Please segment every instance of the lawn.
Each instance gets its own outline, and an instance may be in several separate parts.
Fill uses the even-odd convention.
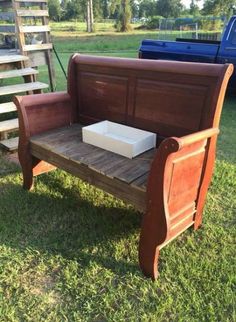
[[[161,321],[232,322],[236,320],[235,305],[235,240],[236,180],[236,136],[236,98],[228,97],[225,101],[221,123],[221,132],[218,142],[217,159],[213,181],[209,191],[205,209],[203,227],[195,233],[190,229],[161,251],[159,270],[161,275],[155,283],[141,275],[138,265],[138,240],[140,231],[141,215],[130,206],[64,172],[59,170],[37,177],[34,190],[31,192],[23,191],[21,171],[17,166],[8,163],[0,156],[0,321],[97,321]],[[125,36],[119,34],[109,35],[72,37],[68,40],[63,33],[54,37],[55,44],[64,65],[67,65],[68,57],[74,52],[79,51],[110,55],[135,57],[140,40],[148,35],[139,33]],[[57,64],[57,88],[61,90],[65,89],[65,80]],[[46,75],[45,68],[41,68],[40,79],[45,81]]]

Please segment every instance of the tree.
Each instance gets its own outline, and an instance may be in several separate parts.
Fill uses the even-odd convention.
[[[178,17],[183,9],[183,5],[181,4],[181,0],[158,0],[157,3],[157,14],[166,18],[171,17]]]
[[[59,21],[61,16],[61,8],[59,0],[48,0],[48,4],[49,14],[50,18],[55,21]]]
[[[131,12],[130,0],[111,0],[111,13],[113,13],[113,15],[116,11],[118,12],[117,19],[115,27],[116,27],[117,31],[126,32],[131,30],[131,25],[130,25],[132,13]]]
[[[76,19],[81,16],[82,8],[81,9],[81,4],[78,3],[77,0],[63,0],[62,4],[61,2],[62,12],[62,18],[63,20],[67,20]]]
[[[203,13],[206,14],[221,15],[226,16],[228,17],[232,15],[236,7],[236,0],[206,0],[204,3],[203,9]]]
[[[139,16],[140,18],[145,17],[152,17],[156,15],[157,13],[157,4],[156,0],[144,0],[140,2],[139,7]]]
[[[107,0],[101,0],[99,1],[100,5],[100,8],[102,12],[102,15],[103,19],[107,19],[109,16],[109,1]]]
[[[200,0],[191,0],[189,12],[191,15],[195,16],[199,14],[199,8],[197,4],[197,2]]]

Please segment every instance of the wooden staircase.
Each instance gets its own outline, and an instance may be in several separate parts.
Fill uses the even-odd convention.
[[[11,55],[5,55],[0,53],[0,121],[0,146],[9,151],[13,151],[17,150],[18,142],[18,138],[13,135],[18,129],[18,120],[16,116],[16,108],[14,104],[11,100],[15,94],[32,94],[39,93],[44,89],[48,88],[47,84],[35,81],[39,70],[33,68],[42,65],[47,65],[51,91],[55,90],[55,76],[52,58],[52,44],[50,41],[50,36],[49,17],[47,5],[47,0],[0,0],[0,19],[10,19],[10,21],[15,21],[15,25],[0,25],[0,32],[5,33],[11,33],[17,36],[19,50]],[[36,40],[40,37],[40,41]]]
[[[12,78],[19,78],[24,79],[24,83],[20,83],[16,84],[8,84],[0,86],[0,100],[6,100],[6,96],[21,93],[41,93],[42,89],[48,88],[48,85],[40,82],[36,82],[36,76],[38,73],[38,71],[32,68],[26,66],[29,58],[27,56],[19,55],[9,55],[5,56],[0,56],[0,82],[8,81]],[[17,150],[18,142],[18,137],[13,137],[9,138],[9,134],[18,130],[18,118],[12,118],[12,112],[16,112],[16,107],[12,101],[7,101],[4,103],[0,103],[0,116],[3,121],[0,121],[0,146],[7,150],[11,152]]]
[[[46,64],[48,67],[48,72],[51,90],[51,91],[55,91],[55,72],[53,66],[52,56],[52,52],[53,46],[50,40],[49,14],[47,6],[47,0],[12,0],[12,3],[15,14],[15,24],[17,31],[18,41],[19,47],[21,54],[29,56],[30,60],[30,66],[33,67]],[[31,35],[33,40],[29,45],[26,40],[26,35]],[[41,34],[41,40],[37,41],[33,39],[34,35],[38,35]]]

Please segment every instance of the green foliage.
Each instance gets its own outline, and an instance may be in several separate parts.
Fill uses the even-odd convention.
[[[195,16],[199,15],[200,10],[197,4],[197,2],[200,0],[195,1],[197,0],[191,0],[189,12],[189,14]]]
[[[203,16],[199,25],[201,29],[208,31],[221,30],[222,26],[222,21],[219,19],[215,19],[215,17],[211,16]]]
[[[61,16],[61,10],[60,1],[58,0],[48,0],[48,4],[49,14],[50,18],[55,21],[59,21]]]
[[[204,2],[203,13],[206,14],[212,14],[217,16],[222,15],[228,17],[230,17],[233,13],[236,8],[236,1],[234,0],[207,0]]]
[[[183,4],[182,6],[181,0],[158,0],[157,3],[157,14],[162,16],[166,18],[171,17],[178,17],[183,9]]]
[[[161,23],[161,22],[164,18],[161,16],[155,16],[150,18],[149,18],[145,24],[145,25],[147,28],[148,29],[158,29]]]
[[[64,0],[64,1],[62,4],[62,19],[64,20],[68,20],[80,18],[82,19],[84,18],[83,11],[83,4],[77,2],[79,1],[75,0]]]
[[[156,15],[157,13],[157,1],[155,0],[144,0],[140,2],[139,7],[139,16],[140,18],[145,17],[152,17]]]

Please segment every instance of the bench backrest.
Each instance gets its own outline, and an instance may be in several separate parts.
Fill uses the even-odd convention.
[[[232,65],[223,65],[146,60],[88,56],[76,54],[70,59],[69,70],[68,92],[72,96],[74,104],[74,120],[84,124],[88,124],[107,119],[116,122],[155,132],[165,137],[172,136],[182,136],[211,127],[218,127],[226,87],[233,68]]]

